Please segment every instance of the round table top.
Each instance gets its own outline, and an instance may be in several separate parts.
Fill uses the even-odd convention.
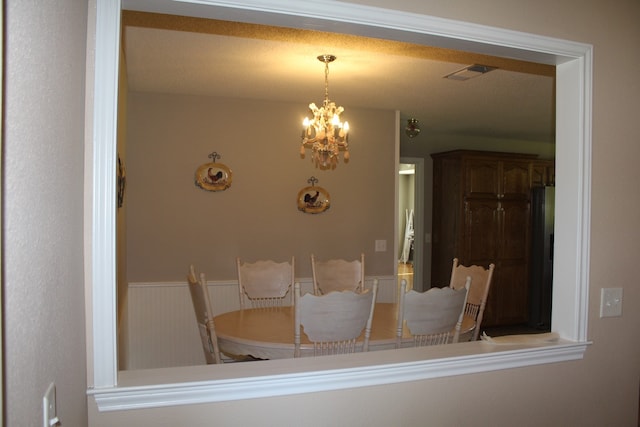
[[[293,305],[284,307],[244,309],[221,314],[215,317],[214,321],[219,344],[221,351],[230,356],[250,355],[257,358],[268,359],[293,358],[294,349],[294,330],[295,314]],[[395,348],[398,304],[390,303],[376,303],[373,317],[369,347],[369,351]],[[303,356],[312,354],[312,346],[303,332],[301,338]],[[465,317],[462,327],[462,332],[473,328],[473,320]],[[411,340],[411,336],[405,326],[403,333],[403,339]],[[358,340],[363,340],[364,332]]]

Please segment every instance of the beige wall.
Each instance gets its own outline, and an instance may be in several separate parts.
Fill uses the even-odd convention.
[[[219,426],[304,426],[314,427],[339,426],[412,427],[439,426],[524,427],[582,427],[621,426],[634,427],[636,406],[631,401],[631,397],[624,398],[625,402],[614,402],[602,396],[611,393],[620,398],[624,397],[612,387],[599,393],[593,376],[573,365],[542,366],[492,373],[396,384],[377,387],[229,402],[210,405],[181,406],[150,410],[135,410],[100,414],[91,425],[104,427],[119,426],[172,426],[179,425],[192,427]],[[95,414],[96,410],[92,403],[89,411]],[[622,409],[623,413],[615,414],[615,408]]]
[[[362,251],[366,256],[366,276],[391,275],[400,253],[394,255],[394,223],[395,113],[391,111],[348,109],[343,115],[351,124],[351,161],[330,172],[316,169],[308,158],[300,159],[298,148],[301,118],[309,113],[304,105],[245,100],[133,92],[121,97],[121,109],[128,111],[121,123],[127,123],[127,143],[119,146],[120,155],[126,154],[127,181],[125,217],[119,212],[118,224],[128,229],[124,248],[127,270],[121,282],[184,281],[186,266],[193,262],[211,280],[235,279],[234,258],[284,260],[296,256],[296,277],[310,277],[309,253],[314,252],[318,257],[356,259]],[[553,143],[456,136],[432,136],[425,133],[412,141],[401,135],[400,156],[425,158],[425,232],[431,233],[432,153],[457,149],[476,149],[536,154],[543,158],[554,157]],[[224,192],[205,192],[194,185],[194,172],[202,164],[212,162],[207,156],[214,151],[224,156],[218,160],[233,170],[233,186]],[[319,179],[318,184],[331,194],[332,207],[320,215],[302,214],[296,207],[297,195],[312,175]],[[430,285],[430,253],[428,243],[423,262],[425,287]],[[404,208],[399,206],[398,251],[402,250],[404,230]],[[387,240],[387,253],[374,252],[374,241]]]
[[[3,268],[4,354],[5,426],[42,426],[42,398],[50,383],[54,382],[57,389],[57,411],[65,426],[82,426],[87,424],[84,312],[83,259],[83,184],[85,79],[87,20],[87,3],[82,1],[36,2],[6,0],[3,4],[5,8],[5,80],[3,152]]]
[[[393,252],[395,171],[395,115],[393,111],[348,109],[344,114],[351,126],[350,138],[351,160],[332,171],[323,171],[314,167],[309,158],[300,159],[299,141],[302,119],[307,113],[305,105],[155,94],[130,93],[128,98],[127,191],[127,226],[128,282],[184,281],[189,264],[194,263],[211,281],[236,279],[235,256],[248,260],[269,259],[284,261],[296,256],[296,277],[311,277],[309,254],[313,252],[320,258],[358,258],[361,251],[366,254],[366,275],[393,275],[395,258]],[[217,161],[228,166],[234,173],[231,188],[218,192],[203,191],[194,184],[194,173],[200,165],[212,162],[208,155],[214,151],[223,156]],[[297,209],[298,191],[310,185],[307,181],[312,175],[319,179],[317,184],[330,192],[331,208],[320,214],[305,214]],[[375,239],[387,240],[387,252],[374,252]]]

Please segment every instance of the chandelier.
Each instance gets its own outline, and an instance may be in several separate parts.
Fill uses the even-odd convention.
[[[305,148],[310,148],[312,152],[312,161],[318,169],[335,169],[338,163],[340,150],[344,152],[343,157],[345,162],[349,161],[348,140],[349,122],[342,123],[339,116],[345,109],[329,100],[328,91],[328,84],[329,64],[337,58],[333,55],[324,54],[316,58],[325,64],[325,97],[322,105],[319,109],[314,102],[308,105],[313,114],[313,118],[304,118],[300,154],[303,159],[305,155]]]
[[[405,127],[405,131],[406,135],[410,138],[413,138],[419,135],[421,130],[418,123],[418,120],[414,118],[411,118],[407,120],[407,126]]]

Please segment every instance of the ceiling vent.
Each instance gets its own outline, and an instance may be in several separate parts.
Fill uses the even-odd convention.
[[[497,68],[484,65],[477,64],[473,64],[445,76],[443,77],[452,80],[465,81],[489,72]]]

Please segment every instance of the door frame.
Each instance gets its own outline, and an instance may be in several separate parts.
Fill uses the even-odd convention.
[[[424,221],[425,214],[424,207],[424,182],[424,158],[418,157],[400,157],[398,165],[402,163],[415,164],[414,189],[414,245],[413,268],[414,273],[413,280],[413,287],[418,291],[422,291],[426,288],[423,281],[424,273],[425,240]],[[395,240],[399,242],[399,231],[397,225],[400,219],[396,223],[396,235]],[[399,182],[396,188],[396,193],[399,194]],[[396,206],[396,211],[398,211],[399,206]]]

